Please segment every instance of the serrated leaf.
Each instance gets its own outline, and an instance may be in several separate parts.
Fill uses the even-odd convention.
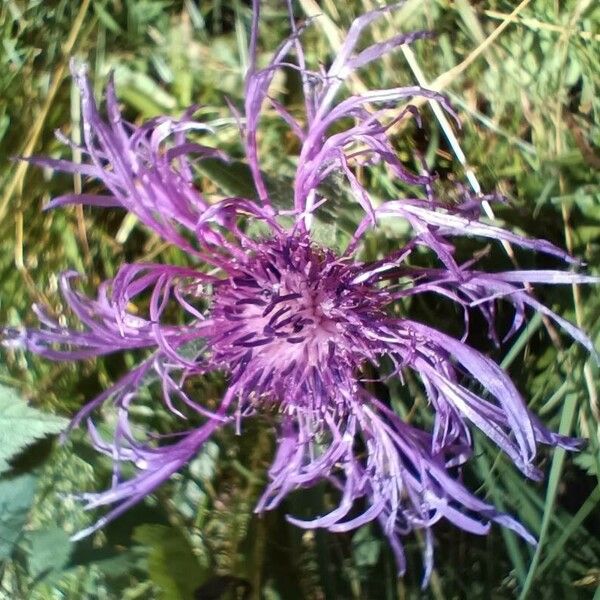
[[[46,529],[42,529],[29,532],[27,536],[30,542],[30,553],[28,559],[29,574],[36,579],[43,578],[53,573],[58,573],[62,571],[69,561],[73,545],[65,531],[59,527],[53,526]]]
[[[27,446],[48,435],[58,433],[66,427],[68,421],[61,417],[43,412],[29,406],[11,389],[0,385],[0,474],[9,468],[9,461]]]
[[[161,592],[161,599],[166,600],[194,600],[194,591],[201,585],[204,578],[203,569],[193,552],[192,547],[183,533],[177,528],[164,525],[147,524],[137,527],[134,534],[134,539],[148,550],[147,564],[150,577]]]
[[[0,560],[9,558],[12,554],[14,548],[26,523],[28,514],[33,501],[37,478],[29,473],[18,477],[4,479],[0,480]]]

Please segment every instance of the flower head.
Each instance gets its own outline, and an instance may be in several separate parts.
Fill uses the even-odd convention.
[[[349,395],[356,394],[358,386],[356,375],[364,361],[377,361],[377,342],[361,334],[365,329],[384,317],[384,294],[355,280],[361,273],[357,265],[340,259],[330,250],[315,246],[306,234],[286,234],[282,237],[258,242],[255,250],[249,252],[244,261],[232,268],[228,279],[215,286],[214,303],[212,314],[214,333],[208,336],[213,353],[212,360],[230,371],[232,384],[243,381],[244,388],[258,399],[270,399],[281,407],[282,411],[292,414],[298,411],[317,417],[333,409],[338,401],[343,411],[344,398],[338,393],[341,387]]]
[[[465,530],[481,534],[495,521],[534,541],[519,523],[471,494],[452,473],[472,455],[471,427],[475,426],[495,442],[527,477],[540,478],[534,462],[538,442],[575,450],[580,442],[548,432],[528,409],[508,375],[488,357],[458,339],[395,310],[404,299],[421,294],[440,294],[463,309],[466,332],[472,311],[481,312],[495,341],[495,305],[502,300],[514,308],[513,333],[522,325],[527,307],[542,313],[593,352],[592,344],[584,334],[535,299],[529,284],[593,283],[594,278],[562,270],[490,272],[476,269],[476,260],[461,264],[455,258],[453,241],[456,236],[480,237],[551,255],[568,263],[577,262],[547,241],[528,239],[479,219],[482,198],[465,195],[464,202],[450,206],[434,195],[430,173],[414,174],[398,159],[388,132],[393,122],[416,113],[408,108],[391,117],[389,107],[417,95],[435,99],[454,115],[444,96],[417,86],[371,91],[345,98],[341,92],[346,76],[397,47],[427,35],[423,33],[401,35],[356,51],[361,31],[382,13],[377,10],[356,20],[328,72],[314,72],[307,69],[297,28],[264,69],[255,65],[259,15],[255,1],[251,54],[254,58],[247,77],[242,133],[257,198],[230,197],[210,204],[194,185],[193,164],[211,157],[227,161],[225,153],[193,141],[192,132],[209,128],[193,120],[193,108],[179,120],[161,116],[137,127],[122,120],[111,79],[106,90],[107,120],[100,115],[83,67],[72,67],[81,94],[84,125],[83,164],[31,156],[31,162],[101,180],[107,194],[66,196],[52,200],[51,207],[72,203],[128,209],[145,225],[189,255],[192,267],[150,263],[122,264],[116,276],[101,285],[94,300],[73,289],[74,272],[61,276],[62,293],[83,327],[66,329],[38,307],[42,328],[20,332],[4,330],[6,340],[52,359],[72,360],[132,349],[149,349],[149,357],[81,411],[73,424],[86,421],[95,447],[115,460],[114,484],[106,492],[84,495],[90,508],[112,504],[109,513],[76,537],[89,534],[146,496],[190,460],[217,429],[235,424],[241,433],[244,419],[260,412],[270,415],[277,430],[277,450],[257,512],[273,509],[292,491],[326,480],[339,492],[339,505],[331,513],[306,521],[288,517],[300,527],[347,531],[377,519],[394,549],[400,573],[405,569],[401,537],[419,528],[426,532],[426,579],[432,567],[432,525],[444,517]],[[257,139],[261,110],[268,102],[298,138],[301,148],[288,205],[274,202],[260,166]],[[196,412],[204,424],[181,434],[174,443],[157,445],[132,435],[128,411],[151,372],[160,383],[162,400],[170,411],[183,417],[182,408]],[[383,380],[400,377],[407,368],[419,376],[434,414],[433,428],[425,432],[405,422],[368,388],[367,366],[374,366]],[[345,248],[334,250],[315,240],[315,221],[330,198],[324,184],[335,172],[364,213]],[[388,220],[409,222],[412,239],[388,255],[370,263],[360,259],[363,239]],[[305,95],[306,119],[301,123],[267,93],[275,72],[288,67],[300,71]],[[423,190],[413,197],[375,199],[355,174],[357,165],[383,164],[396,179]],[[216,412],[191,396],[185,382],[214,370],[225,372],[228,385]],[[111,400],[119,414],[113,440],[103,440],[92,422],[93,410]],[[436,268],[411,266],[408,257],[426,248],[439,262]],[[119,465],[131,461],[139,470],[133,478],[124,478]],[[261,223],[260,234],[252,234],[248,223]],[[139,301],[148,314],[130,309]],[[179,318],[170,320],[174,305]]]

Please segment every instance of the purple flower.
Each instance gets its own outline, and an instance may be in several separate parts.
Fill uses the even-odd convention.
[[[532,544],[534,539],[518,522],[471,494],[452,473],[472,455],[471,426],[478,428],[499,446],[528,478],[541,478],[534,461],[538,442],[575,450],[580,442],[548,432],[528,409],[509,377],[492,360],[466,344],[470,314],[480,310],[496,343],[495,308],[500,300],[512,306],[515,317],[509,336],[522,326],[527,308],[541,312],[593,353],[592,343],[584,334],[535,299],[529,284],[591,283],[595,278],[561,270],[487,272],[477,269],[475,259],[462,265],[455,260],[453,239],[458,236],[482,237],[550,255],[570,264],[577,262],[548,241],[528,239],[479,220],[480,199],[466,195],[463,204],[449,205],[434,196],[431,174],[413,174],[397,157],[387,130],[411,108],[389,119],[389,107],[418,95],[436,100],[454,115],[444,96],[418,87],[373,90],[347,98],[341,93],[346,76],[398,46],[426,36],[424,32],[398,36],[356,52],[359,35],[381,12],[375,11],[356,20],[329,70],[315,73],[307,68],[296,29],[263,70],[252,64],[246,79],[242,135],[258,198],[229,197],[210,205],[194,185],[193,164],[208,158],[228,160],[224,152],[193,142],[193,131],[210,129],[192,119],[193,108],[179,120],[161,116],[137,127],[122,120],[111,79],[106,90],[106,119],[100,115],[83,67],[72,68],[82,96],[84,164],[31,156],[32,163],[101,180],[106,195],[68,195],[52,200],[50,207],[71,204],[123,208],[190,257],[191,267],[149,263],[123,264],[114,278],[102,283],[94,300],[73,288],[75,272],[61,276],[62,294],[83,327],[69,330],[36,307],[42,326],[36,330],[4,330],[5,341],[55,360],[73,360],[133,349],[148,349],[148,358],[76,415],[74,425],[86,421],[95,447],[115,461],[113,484],[105,493],[83,494],[89,508],[111,505],[109,513],[75,539],[89,534],[133,506],[193,458],[215,430],[234,425],[240,433],[245,419],[259,413],[270,415],[277,430],[278,447],[257,512],[276,508],[289,492],[327,480],[338,492],[339,504],[333,511],[309,521],[288,517],[298,527],[348,531],[376,519],[389,539],[401,574],[406,569],[401,537],[419,528],[425,533],[425,582],[433,566],[432,524],[443,518],[468,531],[484,535],[493,521],[510,528]],[[288,205],[274,204],[259,163],[257,137],[262,106],[270,103],[300,141],[301,149]],[[175,416],[195,411],[204,424],[179,434],[174,443],[157,445],[152,437],[142,442],[130,429],[128,412],[151,377],[160,384],[162,401]],[[373,364],[383,380],[401,377],[406,368],[419,375],[435,418],[430,432],[408,424],[368,390],[366,366]],[[325,184],[336,173],[364,213],[345,249],[335,251],[315,241],[314,229],[329,198]],[[402,299],[421,294],[437,294],[458,304],[465,317],[465,335],[461,341],[397,311]],[[412,235],[410,242],[374,263],[360,260],[362,240],[388,220],[407,221]],[[423,190],[412,197],[375,199],[356,177],[356,165],[382,164],[397,180]],[[307,114],[301,123],[267,93],[274,74],[285,67],[301,72]],[[214,412],[188,393],[186,382],[214,370],[226,373],[228,387]],[[93,411],[110,400],[119,414],[113,440],[103,440],[92,422]],[[412,267],[407,258],[425,248],[440,263],[437,268]],[[251,55],[255,61],[259,14],[255,1]],[[138,473],[128,480],[120,471],[123,462],[134,463]],[[249,226],[259,223],[259,235]]]

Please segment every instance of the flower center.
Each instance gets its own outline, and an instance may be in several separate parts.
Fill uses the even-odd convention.
[[[320,408],[333,397],[340,398],[340,391],[352,393],[355,383],[354,372],[370,353],[361,343],[361,333],[373,305],[373,294],[366,291],[363,285],[353,283],[357,267],[345,264],[332,251],[314,246],[307,238],[288,237],[263,242],[258,250],[254,250],[246,262],[233,268],[229,278],[216,288],[212,315],[215,333],[212,342],[214,361],[232,374],[233,380],[243,392],[254,397],[268,397],[275,402],[285,401],[297,407]]]

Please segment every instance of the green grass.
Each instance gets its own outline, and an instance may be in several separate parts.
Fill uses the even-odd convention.
[[[597,598],[600,581],[600,409],[597,366],[541,318],[532,316],[526,329],[495,353],[548,427],[591,439],[579,456],[541,451],[540,462],[547,476],[542,485],[528,482],[485,440],[477,438],[477,458],[465,474],[466,482],[482,496],[517,516],[541,540],[536,550],[496,527],[488,538],[476,538],[440,524],[436,529],[436,570],[429,590],[420,592],[420,539],[407,538],[410,569],[404,580],[396,580],[389,550],[377,528],[365,528],[353,535],[307,534],[287,525],[280,510],[259,520],[252,513],[274,445],[262,423],[250,424],[241,439],[228,432],[215,439],[184,472],[95,538],[71,545],[61,532],[74,532],[94,519],[66,496],[76,490],[101,488],[108,484],[109,466],[91,452],[81,431],[62,447],[51,440],[39,442],[19,458],[13,473],[0,477],[30,502],[23,509],[2,509],[0,533],[8,520],[19,535],[5,556],[0,554],[0,599],[188,598],[197,586],[212,585],[225,598],[236,598],[236,588],[250,589],[249,598],[283,599],[304,598]],[[88,62],[98,95],[112,68],[125,115],[136,122],[160,113],[177,114],[194,101],[202,104],[201,116],[214,124],[219,144],[239,157],[237,134],[224,97],[240,105],[250,11],[243,1],[91,0],[6,0],[0,6],[0,323],[34,325],[32,302],[47,302],[58,315],[64,310],[56,290],[56,274],[68,268],[88,273],[91,288],[126,260],[187,261],[130,218],[107,211],[64,209],[46,213],[40,210],[51,197],[82,188],[80,179],[51,175],[10,158],[31,153],[69,156],[53,137],[55,127],[76,136],[80,119],[77,94],[67,72],[71,55]],[[437,36],[355,74],[349,83],[352,91],[424,81],[448,94],[461,115],[463,130],[450,135],[432,108],[423,106],[425,129],[418,137],[411,128],[397,128],[397,148],[405,158],[417,147],[445,178],[462,177],[487,191],[500,190],[510,201],[493,216],[515,231],[550,239],[585,260],[591,273],[600,270],[600,69],[600,9],[593,1],[409,0],[399,12],[373,29],[377,38],[397,29],[431,29]],[[0,353],[0,381],[39,409],[67,416],[133,364],[133,357],[60,364],[12,351]],[[344,3],[322,0],[319,17],[306,34],[313,62],[329,60],[353,18],[377,3],[367,0]],[[595,289],[540,289],[539,298],[600,340],[600,297]],[[285,174],[292,170],[295,147],[286,137],[273,119],[267,119],[261,140],[268,171]],[[267,1],[261,47],[266,55],[288,31],[282,2]],[[406,416],[425,422],[427,410],[416,381],[391,390],[392,400]],[[329,498],[318,488],[310,496],[292,497],[287,508],[321,507]],[[398,229],[375,240],[366,253],[397,245],[405,233]],[[137,419],[168,431],[169,415],[146,410]],[[292,110],[299,107],[293,81],[278,81]],[[216,378],[199,384],[206,397],[217,397],[223,382]],[[494,268],[511,268],[511,259],[504,250],[491,254]],[[312,0],[296,2],[298,18],[317,12]],[[373,183],[382,192],[393,185],[382,171]],[[406,307],[435,318],[435,305]],[[536,266],[531,257],[516,254],[523,268]],[[206,172],[199,183],[211,190]],[[467,242],[461,249],[468,254],[474,246]]]

